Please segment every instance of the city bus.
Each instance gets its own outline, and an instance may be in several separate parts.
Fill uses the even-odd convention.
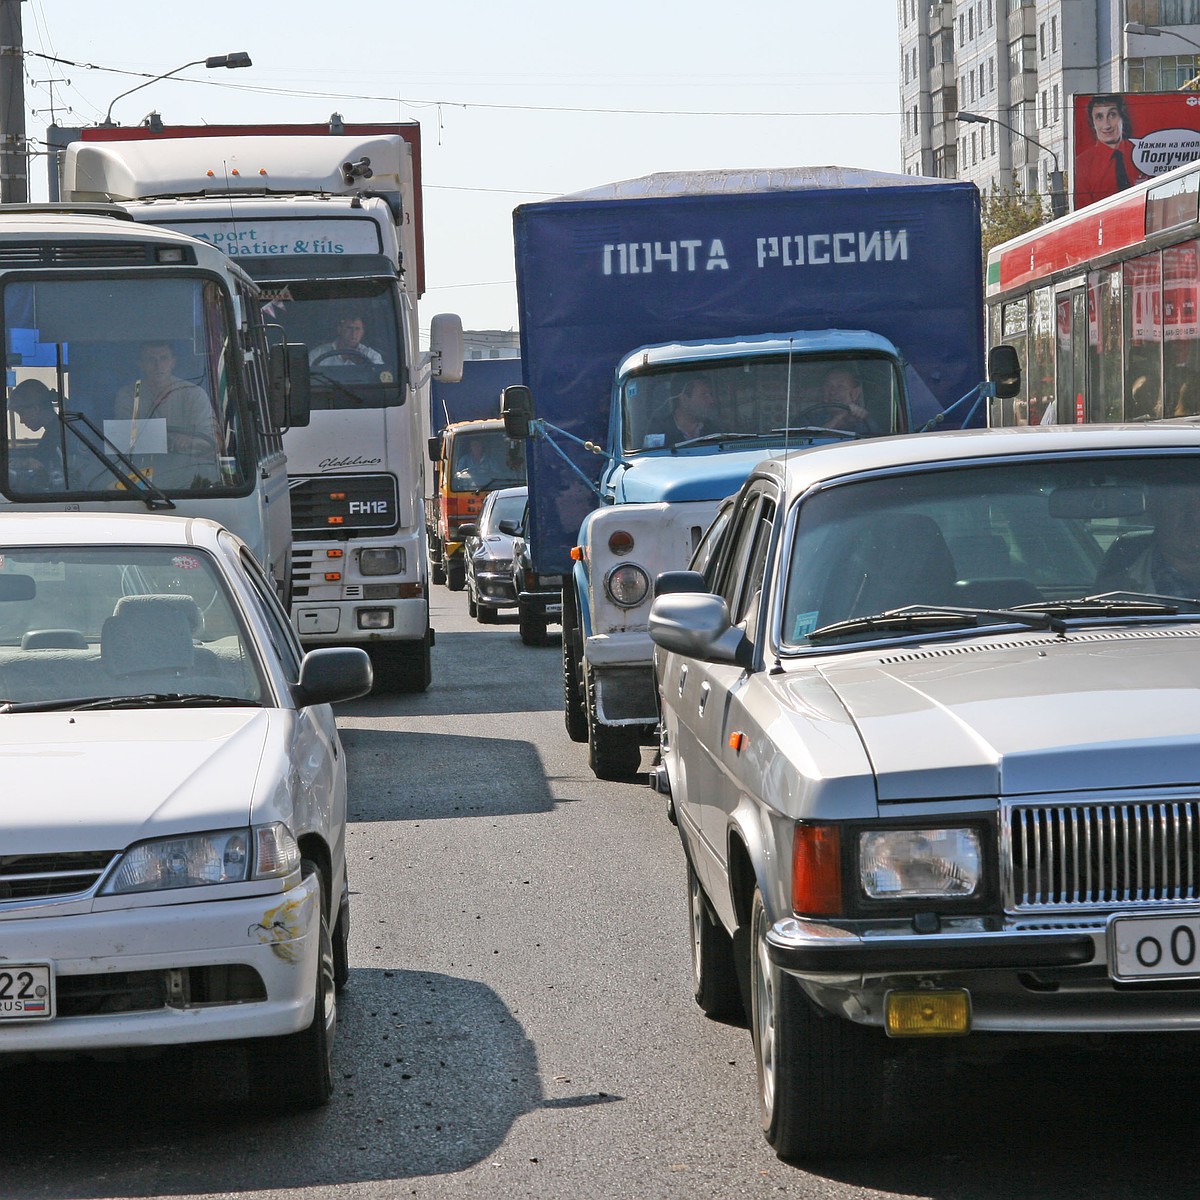
[[[1198,415],[1200,406],[1200,163],[1177,168],[993,248],[989,255],[986,276],[989,345],[1011,344],[1021,360],[1022,389],[1014,399],[993,399],[988,423],[998,425],[1135,421]]]
[[[302,346],[269,350],[264,333],[258,287],[236,263],[216,248],[177,232],[136,223],[114,206],[6,206],[0,216],[0,301],[6,362],[0,461],[0,511],[148,511],[213,518],[245,540],[284,599],[290,586],[291,520],[281,425],[306,422],[307,357]]]

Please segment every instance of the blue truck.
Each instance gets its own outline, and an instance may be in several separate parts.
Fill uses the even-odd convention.
[[[548,586],[562,578],[564,717],[571,738],[588,743],[590,766],[600,779],[628,778],[639,769],[641,745],[651,743],[657,718],[647,617],[657,573],[685,566],[719,504],[765,454],[856,436],[912,432],[934,425],[984,424],[984,335],[979,194],[973,184],[834,167],[656,174],[516,208],[514,226],[523,385],[505,393],[510,431],[528,434],[529,538],[534,569]]]

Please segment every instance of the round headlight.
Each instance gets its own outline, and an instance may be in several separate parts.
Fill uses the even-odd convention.
[[[640,567],[633,564],[622,564],[611,569],[605,580],[605,589],[612,602],[623,608],[633,608],[643,603],[649,595],[650,583],[647,573]]]

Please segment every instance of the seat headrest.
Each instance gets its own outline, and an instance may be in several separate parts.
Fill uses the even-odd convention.
[[[121,598],[116,604],[113,615],[118,616],[136,609],[172,607],[184,616],[193,637],[201,637],[204,631],[204,621],[203,616],[196,602],[191,596],[173,593],[130,595]]]

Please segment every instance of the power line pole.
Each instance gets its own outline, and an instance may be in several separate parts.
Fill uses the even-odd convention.
[[[25,203],[29,197],[25,113],[22,22],[21,9],[22,0],[0,0],[0,203]]]

